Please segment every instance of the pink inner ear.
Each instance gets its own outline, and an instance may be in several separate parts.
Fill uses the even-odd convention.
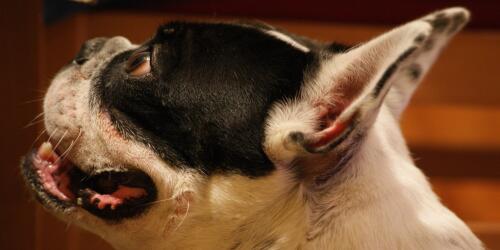
[[[350,122],[350,120],[346,121],[338,121],[337,118],[352,101],[357,94],[359,94],[353,86],[348,87],[344,84],[340,83],[334,90],[342,93],[334,98],[335,94],[330,95],[329,99],[335,104],[327,104],[323,101],[319,101],[314,105],[318,111],[319,131],[313,134],[307,142],[309,148],[319,148],[325,146],[342,133]]]
[[[322,104],[318,104],[316,107],[318,111],[319,131],[306,135],[303,139],[303,146],[310,149],[319,149],[327,145],[336,139],[335,138],[342,134],[342,133],[350,123],[350,119],[346,121],[339,121],[338,117],[344,107],[343,105],[329,106],[328,107]]]
[[[352,104],[352,103],[363,91],[370,79],[373,66],[357,59],[353,64],[348,67],[343,74],[334,80],[335,83],[329,93],[321,99],[316,101],[313,106],[315,107],[318,113],[318,130],[320,131],[310,134],[304,141],[307,147],[317,149],[326,146],[338,137],[348,127],[351,122],[350,118],[349,120],[339,121],[338,118],[343,111]],[[359,71],[360,72],[355,74],[353,73]]]
[[[333,122],[330,126],[315,134],[313,138],[315,138],[310,142],[309,146],[315,148],[319,148],[324,146],[331,142],[333,140],[343,132],[347,126],[348,123],[340,122]]]

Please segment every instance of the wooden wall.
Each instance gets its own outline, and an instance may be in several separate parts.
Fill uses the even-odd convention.
[[[3,2],[0,11],[0,48],[1,52],[0,67],[0,105],[1,109],[0,118],[0,192],[0,249],[35,249],[35,226],[36,221],[35,206],[27,192],[23,189],[24,185],[20,177],[19,164],[21,155],[25,154],[36,135],[36,130],[35,126],[24,128],[39,110],[33,101],[40,95],[39,91],[40,73],[38,67],[38,42],[38,33],[41,23],[37,11],[42,6],[38,3],[31,3],[27,0]],[[30,9],[25,9],[30,3],[34,7]]]
[[[444,52],[418,91],[402,122],[404,132],[417,160],[417,164],[429,175],[436,191],[446,205],[472,226],[491,249],[500,249],[500,69],[497,61],[500,55],[500,30],[474,29],[461,33]],[[103,11],[94,13],[83,13],[48,26],[37,24],[29,26],[34,31],[12,39],[18,49],[8,55],[23,54],[22,59],[12,57],[2,68],[14,72],[20,72],[16,65],[29,65],[29,69],[23,73],[10,74],[9,85],[2,84],[2,97],[7,96],[11,99],[0,98],[2,106],[10,109],[7,117],[13,117],[16,123],[1,123],[2,131],[21,131],[18,137],[11,135],[2,140],[2,152],[9,152],[9,161],[2,165],[2,196],[9,195],[9,206],[3,206],[1,212],[6,211],[10,215],[1,217],[2,231],[0,244],[8,244],[13,239],[20,239],[20,235],[27,235],[20,249],[96,249],[110,249],[103,241],[70,225],[65,225],[46,213],[36,204],[24,202],[27,197],[14,195],[7,191],[11,186],[18,194],[22,190],[18,179],[5,177],[13,174],[18,155],[28,148],[35,135],[33,130],[15,130],[20,122],[28,122],[39,108],[40,103],[32,103],[21,109],[14,104],[40,96],[37,92],[26,94],[29,89],[45,89],[50,79],[61,66],[70,61],[84,40],[97,36],[125,35],[135,42],[141,42],[150,37],[158,24],[173,19],[206,19],[206,16],[177,16],[146,12],[134,13],[123,11]],[[333,40],[351,43],[363,41],[388,29],[388,26],[354,25],[326,22],[285,19],[265,19],[270,23],[296,33],[327,41]],[[25,52],[21,48],[32,49]],[[0,245],[0,249],[9,249]],[[37,40],[35,44],[28,41]]]

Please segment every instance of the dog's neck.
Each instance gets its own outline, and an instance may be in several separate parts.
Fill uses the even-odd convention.
[[[380,117],[369,132],[357,153],[339,174],[332,179],[330,187],[323,193],[313,193],[309,203],[310,210],[309,227],[306,238],[306,245],[311,249],[325,249],[334,244],[340,249],[397,249],[397,240],[394,235],[411,235],[411,232],[402,233],[401,225],[412,224],[414,229],[419,228],[425,231],[422,225],[418,225],[411,211],[423,201],[440,208],[439,202],[431,190],[421,171],[414,165],[397,124],[388,114],[386,110],[381,110]]]
[[[381,111],[384,113],[369,132],[356,154],[343,169],[330,179],[320,191],[303,184],[290,184],[292,187],[289,192],[268,196],[268,201],[262,202],[261,206],[252,206],[253,211],[240,211],[245,208],[226,206],[227,211],[217,211],[217,222],[212,218],[196,218],[197,225],[185,226],[191,229],[189,233],[176,232],[176,240],[169,239],[169,249],[292,249],[299,247],[310,249],[326,249],[333,244],[360,244],[359,239],[373,239],[373,244],[379,242],[374,236],[396,240],[391,233],[400,230],[401,224],[414,223],[414,218],[408,217],[408,211],[422,202],[435,203],[440,206],[420,171],[414,166],[396,123],[385,111]],[[358,247],[362,245],[346,245],[346,247]],[[231,214],[239,215],[231,218]],[[390,135],[385,131],[391,131]]]
[[[417,249],[431,249],[443,243],[435,239],[446,239],[450,232],[463,234],[465,239],[469,231],[460,220],[450,219],[455,216],[442,206],[419,169],[414,165],[396,122],[389,114],[387,110],[383,110],[381,116],[367,135],[356,154],[345,168],[327,182],[330,187],[323,187],[321,193],[302,184],[293,185],[291,191],[268,196],[269,200],[253,207],[251,211],[243,211],[244,207],[227,207],[228,211],[217,211],[217,222],[212,218],[196,218],[196,225],[187,225],[190,231],[176,233],[175,239],[169,238],[167,249],[328,249],[335,245],[337,249],[397,249],[400,245],[413,246]],[[443,223],[440,219],[449,220],[449,224]],[[164,246],[165,242],[157,242]]]

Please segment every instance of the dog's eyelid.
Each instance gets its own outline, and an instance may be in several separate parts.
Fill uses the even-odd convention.
[[[151,70],[151,53],[148,48],[145,50],[139,50],[133,53],[128,59],[126,63],[125,69],[127,73],[131,76],[137,77],[142,76],[148,74]]]

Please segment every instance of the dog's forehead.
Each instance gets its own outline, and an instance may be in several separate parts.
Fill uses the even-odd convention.
[[[180,30],[188,30],[189,34],[195,36],[192,38],[200,38],[210,40],[214,39],[222,42],[226,42],[226,45],[242,45],[254,43],[272,38],[286,43],[286,44],[304,52],[309,52],[311,49],[312,42],[306,38],[287,33],[284,31],[275,29],[275,28],[265,23],[251,20],[241,20],[230,23],[199,23],[177,22],[173,22],[160,26],[157,30],[155,38],[160,40],[164,39],[168,39],[171,34],[179,31]],[[235,39],[235,37],[245,38],[243,39]]]
[[[160,47],[157,56],[154,60],[157,77],[144,83],[122,77],[112,61],[102,75],[101,82],[112,82],[103,91],[102,99],[108,105],[119,110],[132,119],[134,125],[123,129],[128,131],[141,129],[147,132],[133,138],[153,147],[162,157],[174,165],[190,166],[201,170],[205,173],[222,172],[236,172],[251,176],[260,176],[268,173],[275,168],[262,150],[264,126],[269,110],[274,103],[296,97],[304,81],[304,72],[314,59],[307,47],[286,34],[273,30],[246,24],[196,23],[174,22],[159,27],[155,37],[146,44]],[[123,127],[128,125],[115,116],[114,120]],[[122,59],[116,59],[116,65]]]

